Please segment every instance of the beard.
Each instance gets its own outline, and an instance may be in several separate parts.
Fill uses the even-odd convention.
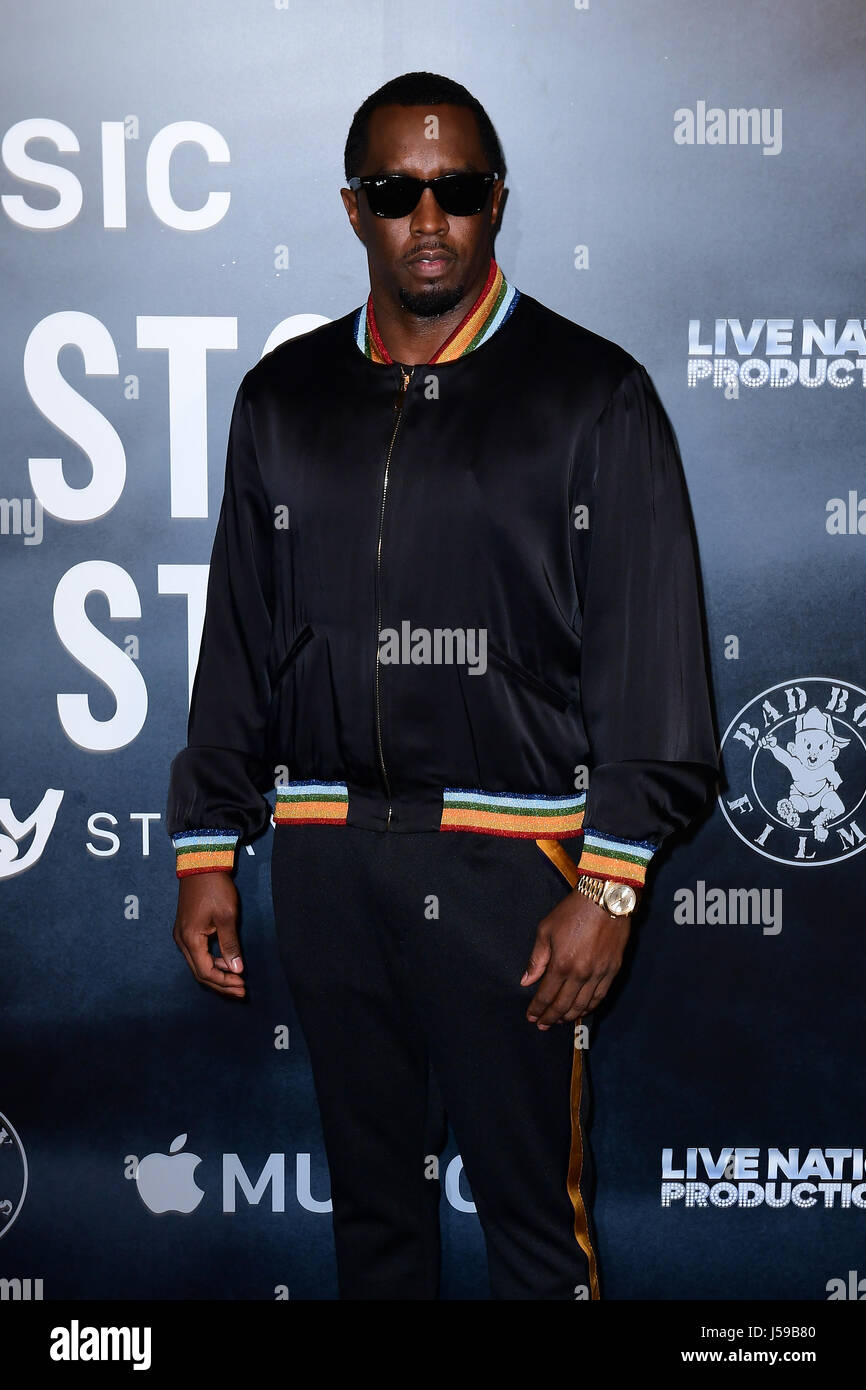
[[[423,318],[440,316],[455,308],[465,296],[466,287],[461,284],[453,288],[433,287],[424,292],[415,292],[400,288],[399,295],[401,307],[409,313]]]

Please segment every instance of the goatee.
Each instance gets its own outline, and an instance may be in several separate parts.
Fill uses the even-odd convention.
[[[465,296],[466,287],[462,284],[453,288],[439,287],[432,287],[425,292],[414,292],[400,288],[399,295],[401,305],[407,312],[420,317],[433,317],[442,315],[455,308]]]

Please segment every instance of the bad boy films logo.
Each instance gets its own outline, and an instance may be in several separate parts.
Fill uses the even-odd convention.
[[[778,862],[801,865],[834,864],[866,848],[866,691],[852,684],[828,678],[808,678],[777,685],[759,695],[736,715],[722,738],[723,761],[730,787],[718,797],[723,813],[734,832],[757,852]]]
[[[23,1203],[28,1183],[28,1170],[25,1152],[19,1136],[9,1121],[0,1113],[0,1238],[6,1234],[16,1219]]]

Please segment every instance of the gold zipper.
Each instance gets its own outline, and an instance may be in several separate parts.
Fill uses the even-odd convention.
[[[376,571],[376,645],[375,668],[375,709],[377,740],[379,760],[388,803],[386,830],[390,827],[392,812],[390,785],[384,760],[382,743],[379,688],[381,613],[381,600],[380,583],[383,524],[390,463],[395,440],[402,417],[402,412],[406,394],[414,369],[407,373],[399,362],[402,381],[393,405],[395,417],[384,468],[377,546]]]

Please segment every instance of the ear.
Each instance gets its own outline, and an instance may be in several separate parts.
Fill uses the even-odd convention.
[[[504,180],[500,179],[494,182],[492,189],[490,223],[491,235],[495,235],[499,225],[504,207],[505,193],[505,185]]]
[[[356,235],[362,243],[366,245],[365,239],[361,229],[361,223],[357,192],[344,187],[340,191],[341,198],[351,225]]]
[[[786,746],[788,753],[793,756],[797,756],[797,750],[795,742],[789,741]]]
[[[839,746],[834,744],[831,748],[829,756],[831,760],[835,760],[839,757],[840,750]]]

